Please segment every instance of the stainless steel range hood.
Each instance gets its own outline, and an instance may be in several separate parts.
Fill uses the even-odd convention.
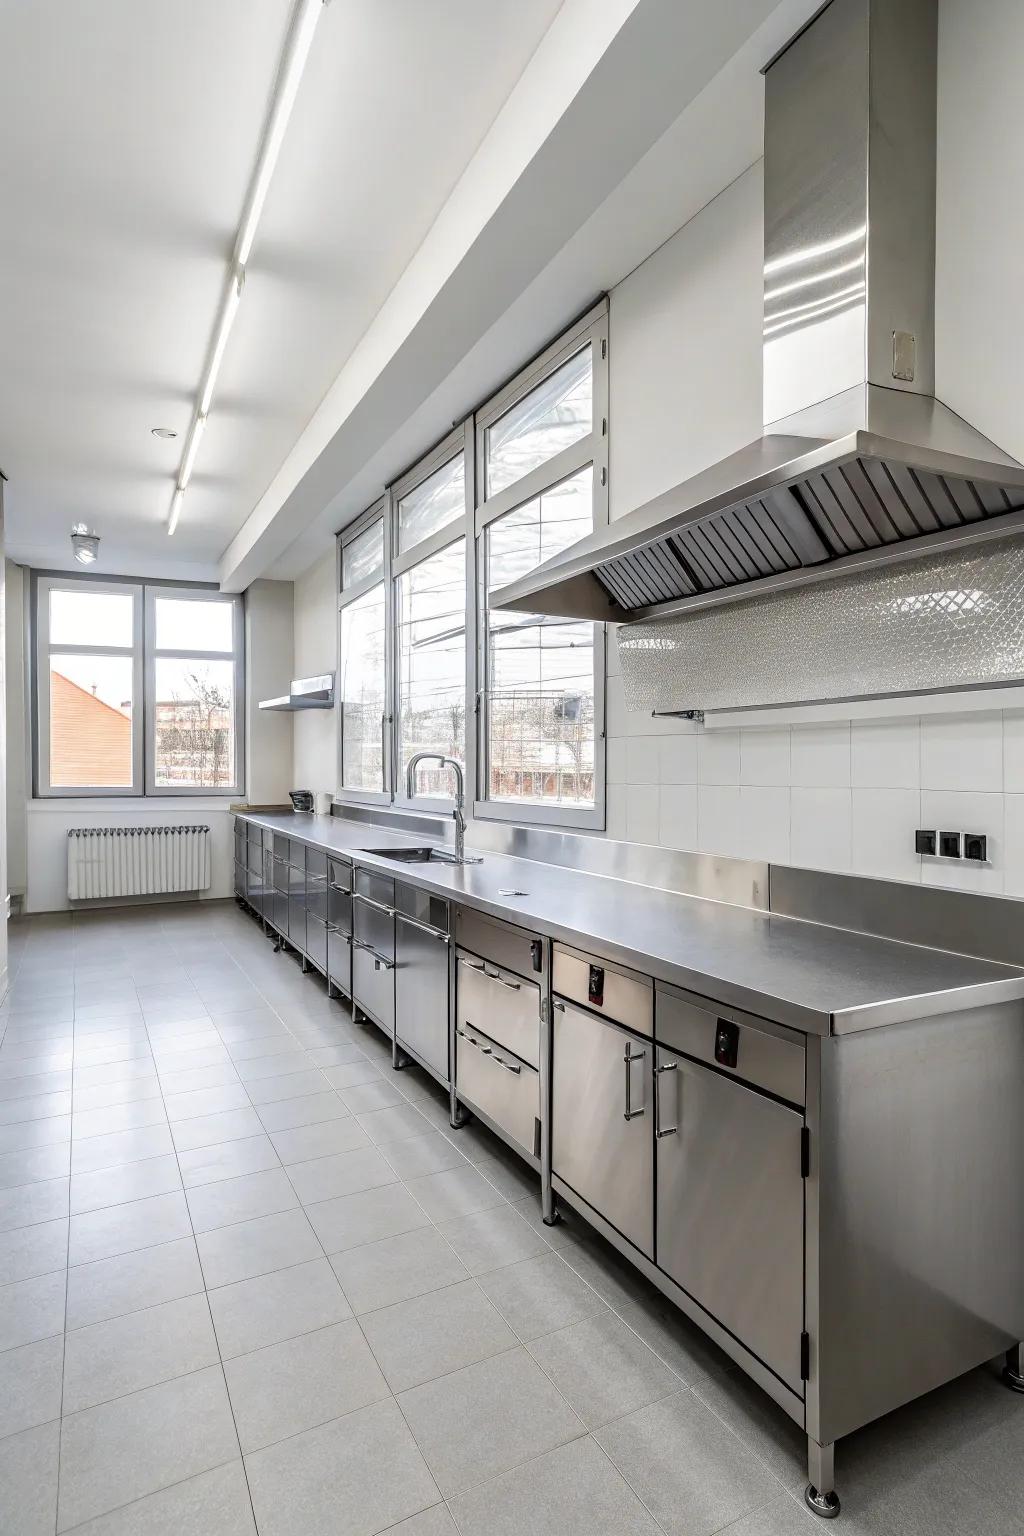
[[[934,397],[935,132],[937,0],[833,0],[765,69],[763,374],[765,432],[755,442],[599,531],[492,597],[493,606],[564,616],[625,622],[678,613],[990,536],[1003,536],[1024,523],[1024,468]]]

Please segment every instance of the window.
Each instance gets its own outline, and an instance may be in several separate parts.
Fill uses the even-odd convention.
[[[237,792],[242,784],[239,719],[243,639],[241,599],[202,589],[97,581],[72,577],[34,577],[35,650],[37,679],[35,792],[39,795],[122,795]]]
[[[387,643],[388,633],[387,590],[384,578],[385,561],[383,505],[379,503],[341,543],[341,569],[342,591],[340,601],[338,694],[341,714],[340,780],[344,792],[362,797],[382,798],[389,786],[388,761]]]
[[[339,538],[340,613],[341,795],[359,801],[405,803],[408,761],[418,752],[438,753],[462,762],[477,816],[598,829],[604,823],[604,626],[496,610],[491,595],[586,535],[607,517],[607,311],[602,303],[386,491],[383,498]],[[427,762],[416,772],[416,799],[451,803],[450,773]]]
[[[604,633],[600,625],[494,609],[491,595],[578,541],[606,518],[607,440],[607,355],[604,313],[561,341],[480,412],[477,421],[478,475],[487,492],[476,514],[481,555],[480,764],[477,814],[594,827],[603,825],[603,739]]]

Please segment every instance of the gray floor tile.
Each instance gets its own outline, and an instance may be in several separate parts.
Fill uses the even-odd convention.
[[[402,1179],[412,1179],[463,1166],[466,1161],[457,1147],[439,1132],[429,1130],[425,1135],[388,1143],[385,1155]]]
[[[660,1530],[643,1505],[592,1440],[583,1437],[528,1462],[452,1499],[451,1507],[463,1536],[557,1536],[660,1536]]]
[[[228,1111],[175,1122],[172,1128],[174,1146],[181,1152],[217,1145],[229,1140],[249,1138],[263,1134],[264,1127],[254,1109],[250,1108]]]
[[[399,1403],[439,1488],[446,1496],[484,1481],[584,1433],[583,1424],[524,1349],[516,1349],[401,1393]]]
[[[211,1064],[186,1067],[162,1066],[160,1070],[160,1088],[165,1095],[172,1095],[205,1089],[237,1085],[241,1079],[229,1061]]]
[[[322,1068],[326,1068],[344,1065],[360,1064],[366,1060],[364,1053],[357,1045],[350,1043],[339,1043],[337,1044],[313,1047],[309,1049],[309,1055],[314,1064]]]
[[[479,1274],[550,1250],[547,1241],[509,1205],[504,1204],[443,1223],[441,1229],[471,1274]]]
[[[298,1204],[298,1198],[286,1173],[278,1168],[197,1186],[188,1191],[187,1200],[194,1230],[197,1235],[225,1226],[291,1209]]]
[[[175,1125],[182,1121],[251,1108],[250,1099],[244,1087],[239,1083],[237,1084],[167,1095],[165,1101],[168,1120]]]
[[[328,1200],[306,1207],[306,1213],[327,1255],[430,1224],[429,1218],[415,1199],[401,1183],[392,1183],[379,1188]]]
[[[730,1433],[688,1389],[671,1398],[642,1409],[595,1432],[596,1438],[669,1536],[707,1536],[778,1497],[779,1485],[759,1458]]]
[[[217,1364],[219,1356],[206,1298],[200,1294],[167,1302],[70,1332],[66,1338],[63,1409],[66,1414]]]
[[[66,1217],[0,1233],[0,1286],[65,1268],[67,1261],[68,1221]]]
[[[159,1157],[132,1162],[88,1173],[72,1175],[70,1196],[72,1216],[108,1206],[180,1190],[182,1186],[176,1157],[172,1153]]]
[[[539,1202],[540,1182],[538,1173],[529,1165],[510,1152],[504,1155],[495,1155],[477,1151],[471,1159],[475,1167],[509,1200],[514,1202],[526,1198],[532,1200],[535,1205]]]
[[[388,1396],[388,1387],[358,1324],[354,1318],[226,1361],[224,1368],[242,1450],[246,1454],[344,1415]]]
[[[6,1231],[60,1218],[69,1215],[69,1179],[65,1177],[6,1190],[0,1192],[0,1233]]]
[[[682,1382],[646,1345],[609,1310],[529,1343],[529,1350],[591,1430],[678,1391]]]
[[[206,1285],[209,1289],[267,1273],[323,1256],[322,1248],[303,1211],[296,1209],[220,1228],[202,1235],[197,1240]]]
[[[76,1527],[73,1536],[257,1536],[242,1459],[236,1460],[188,1479]],[[50,1533],[54,1528],[51,1514]]]
[[[261,1080],[248,1084],[248,1091],[252,1104],[258,1108],[268,1104],[309,1095],[323,1090],[326,1082],[318,1069],[309,1069]]]
[[[63,1336],[55,1336],[7,1351],[3,1357],[3,1390],[0,1394],[0,1438],[44,1423],[59,1417],[61,1406],[61,1381],[64,1345]]]
[[[564,1261],[558,1253],[550,1252],[481,1275],[479,1283],[519,1337],[525,1341],[536,1339],[564,1328],[605,1310],[605,1303]]]
[[[321,1091],[259,1106],[258,1117],[263,1126],[270,1133],[349,1117],[349,1111],[334,1091]]]
[[[320,1258],[266,1275],[213,1290],[208,1294],[222,1357],[227,1359],[351,1318],[352,1310],[328,1261]]]
[[[394,1183],[397,1177],[392,1167],[377,1149],[367,1144],[353,1150],[288,1165],[288,1175],[302,1203],[306,1205]]]
[[[6,1070],[0,1075],[0,1102],[26,1097],[38,1096],[70,1090],[72,1086],[72,1075],[70,1066],[34,1072],[25,1070],[22,1063],[22,1069],[17,1072]]]
[[[287,1165],[346,1152],[369,1145],[369,1139],[352,1116],[346,1115],[342,1118],[324,1120],[311,1124],[273,1132],[270,1137],[282,1161]]]
[[[399,1392],[515,1347],[519,1341],[472,1279],[363,1315],[362,1328],[392,1391]]]
[[[504,1203],[503,1198],[493,1186],[470,1164],[461,1167],[420,1177],[409,1181],[409,1188],[434,1221],[439,1223]]]
[[[0,1352],[64,1333],[66,1275],[59,1270],[51,1273],[11,1283],[0,1288]]]
[[[394,1400],[386,1400],[247,1457],[249,1483],[261,1536],[370,1536],[437,1502],[440,1495]]]
[[[97,1110],[110,1106],[144,1100],[159,1099],[161,1092],[159,1079],[155,1075],[151,1078],[130,1080],[95,1086],[75,1086],[73,1098],[75,1110]]]
[[[220,1143],[213,1146],[179,1153],[178,1160],[185,1188],[190,1189],[212,1182],[279,1168],[280,1160],[269,1138],[265,1134]]]
[[[67,1329],[76,1329],[203,1291],[203,1279],[195,1243],[191,1235],[177,1240],[71,1268],[68,1273]]]
[[[76,1109],[72,1112],[72,1141],[83,1141],[94,1136],[107,1135],[117,1131],[131,1130],[167,1124],[162,1099],[144,1099],[80,1112]]]
[[[396,1085],[377,1074],[373,1079],[362,1084],[338,1089],[339,1095],[352,1114],[361,1114],[397,1105],[407,1104],[404,1096]]]
[[[192,1229],[184,1194],[171,1193],[109,1207],[70,1218],[69,1261],[73,1266],[164,1243],[191,1235]]]
[[[447,1242],[434,1226],[424,1226],[413,1230],[334,1254],[331,1261],[353,1310],[359,1315],[465,1280],[467,1272]]]
[[[70,1113],[37,1120],[23,1121],[0,1126],[0,1150],[6,1152],[70,1141]]]
[[[174,1147],[169,1129],[165,1123],[154,1126],[111,1133],[74,1142],[72,1148],[72,1174],[84,1174],[132,1162],[146,1160],[174,1154]]]
[[[380,1080],[380,1071],[357,1047],[341,1048],[347,1058],[345,1061],[325,1064],[316,1063],[323,1066],[324,1076],[334,1089],[347,1089]]]
[[[20,1097],[0,1102],[0,1125],[67,1114],[71,1114],[71,1092],[59,1092],[28,1097]]]
[[[389,1527],[381,1536],[460,1536],[446,1504],[439,1503],[420,1513]]]
[[[235,1059],[235,1069],[240,1080],[245,1084],[256,1083],[269,1078],[281,1078],[291,1074],[309,1070],[311,1066],[305,1052],[296,1046],[294,1041],[289,1041],[289,1046],[271,1055],[261,1055],[241,1060]]]
[[[693,1392],[740,1439],[754,1450],[777,1479],[792,1493],[801,1495],[806,1482],[806,1438],[797,1424],[740,1370],[713,1378],[704,1377],[694,1383]]]
[[[731,1524],[722,1532],[722,1536],[815,1536],[815,1531],[821,1528],[816,1523],[817,1518],[806,1509],[802,1501],[798,1503],[791,1495],[784,1494],[774,1500]],[[858,1536],[864,1528],[855,1522],[854,1529]]]
[[[58,1528],[59,1532],[237,1458],[237,1440],[221,1369],[218,1365],[65,1417],[62,1434]]]
[[[12,1536],[53,1536],[56,1519],[58,1483],[59,1423],[52,1422],[0,1440],[0,1530]]]

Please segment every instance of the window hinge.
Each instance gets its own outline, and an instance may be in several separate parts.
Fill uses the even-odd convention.
[[[607,339],[602,337],[601,344],[601,357],[603,361],[607,356]]]
[[[607,436],[608,426],[607,418],[603,416],[602,421],[602,436]]]
[[[807,1178],[810,1173],[810,1132],[808,1127],[805,1125],[801,1127],[800,1147],[801,1165],[801,1178]]]
[[[804,1381],[809,1380],[810,1372],[810,1341],[809,1334],[805,1331],[800,1334],[800,1379]]]
[[[607,470],[603,465],[600,474],[600,482],[602,486],[605,486],[607,482]]]

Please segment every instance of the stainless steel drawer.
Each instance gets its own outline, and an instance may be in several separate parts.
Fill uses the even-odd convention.
[[[449,933],[449,903],[445,898],[434,895],[420,888],[396,881],[394,902],[397,912],[414,921],[445,933]]]
[[[355,871],[354,885],[355,892],[366,899],[393,910],[395,897],[395,879],[358,867]]]
[[[318,874],[307,870],[305,877],[305,899],[307,910],[322,922],[326,922],[328,918],[328,886],[326,874]]]
[[[290,840],[285,834],[275,833],[272,836],[272,845],[274,856],[287,862],[289,858],[290,844]]]
[[[338,889],[335,885],[329,883],[327,889],[327,920],[330,925],[346,935],[350,935],[352,930],[352,895],[347,891]]]
[[[395,1031],[397,1040],[447,1082],[449,1077],[449,1054],[450,942],[447,934],[434,926],[429,926],[400,912],[396,918]]]
[[[328,868],[329,883],[333,890],[351,892],[353,883],[353,874],[351,865],[342,860],[330,858]]]
[[[535,1068],[539,1067],[540,1033],[540,989],[536,983],[466,951],[460,949],[457,953],[457,1020],[460,1026],[484,1028],[489,1036]]]
[[[362,942],[372,950],[390,962],[394,960],[394,936],[395,926],[394,909],[356,892],[353,897],[353,934],[355,939]]]
[[[305,924],[305,953],[312,964],[324,974],[327,970],[327,930],[326,923],[307,910]]]
[[[312,874],[326,879],[328,871],[327,864],[327,853],[306,846],[305,865],[307,874]]]
[[[539,1075],[531,1066],[500,1046],[481,1031],[460,1024],[457,1031],[456,1046],[456,1090],[499,1127],[531,1156],[538,1157],[540,1148],[540,1106]]]
[[[740,1010],[720,1006],[708,1000],[696,1001],[683,991],[659,982],[656,991],[655,1037],[660,1042],[799,1106],[805,1104],[805,1044],[798,1032],[762,1022]]]
[[[544,940],[514,925],[488,917],[466,908],[456,907],[455,936],[458,945],[523,977],[536,977],[541,973]]]
[[[351,949],[349,935],[328,924],[327,937],[327,971],[329,980],[347,996],[351,996],[352,979],[351,974]]]
[[[379,954],[356,938],[352,943],[352,994],[354,1002],[390,1036],[394,1029],[394,961]]]
[[[552,987],[557,994],[646,1036],[653,1036],[654,990],[652,981],[638,973],[557,943],[553,946]]]

